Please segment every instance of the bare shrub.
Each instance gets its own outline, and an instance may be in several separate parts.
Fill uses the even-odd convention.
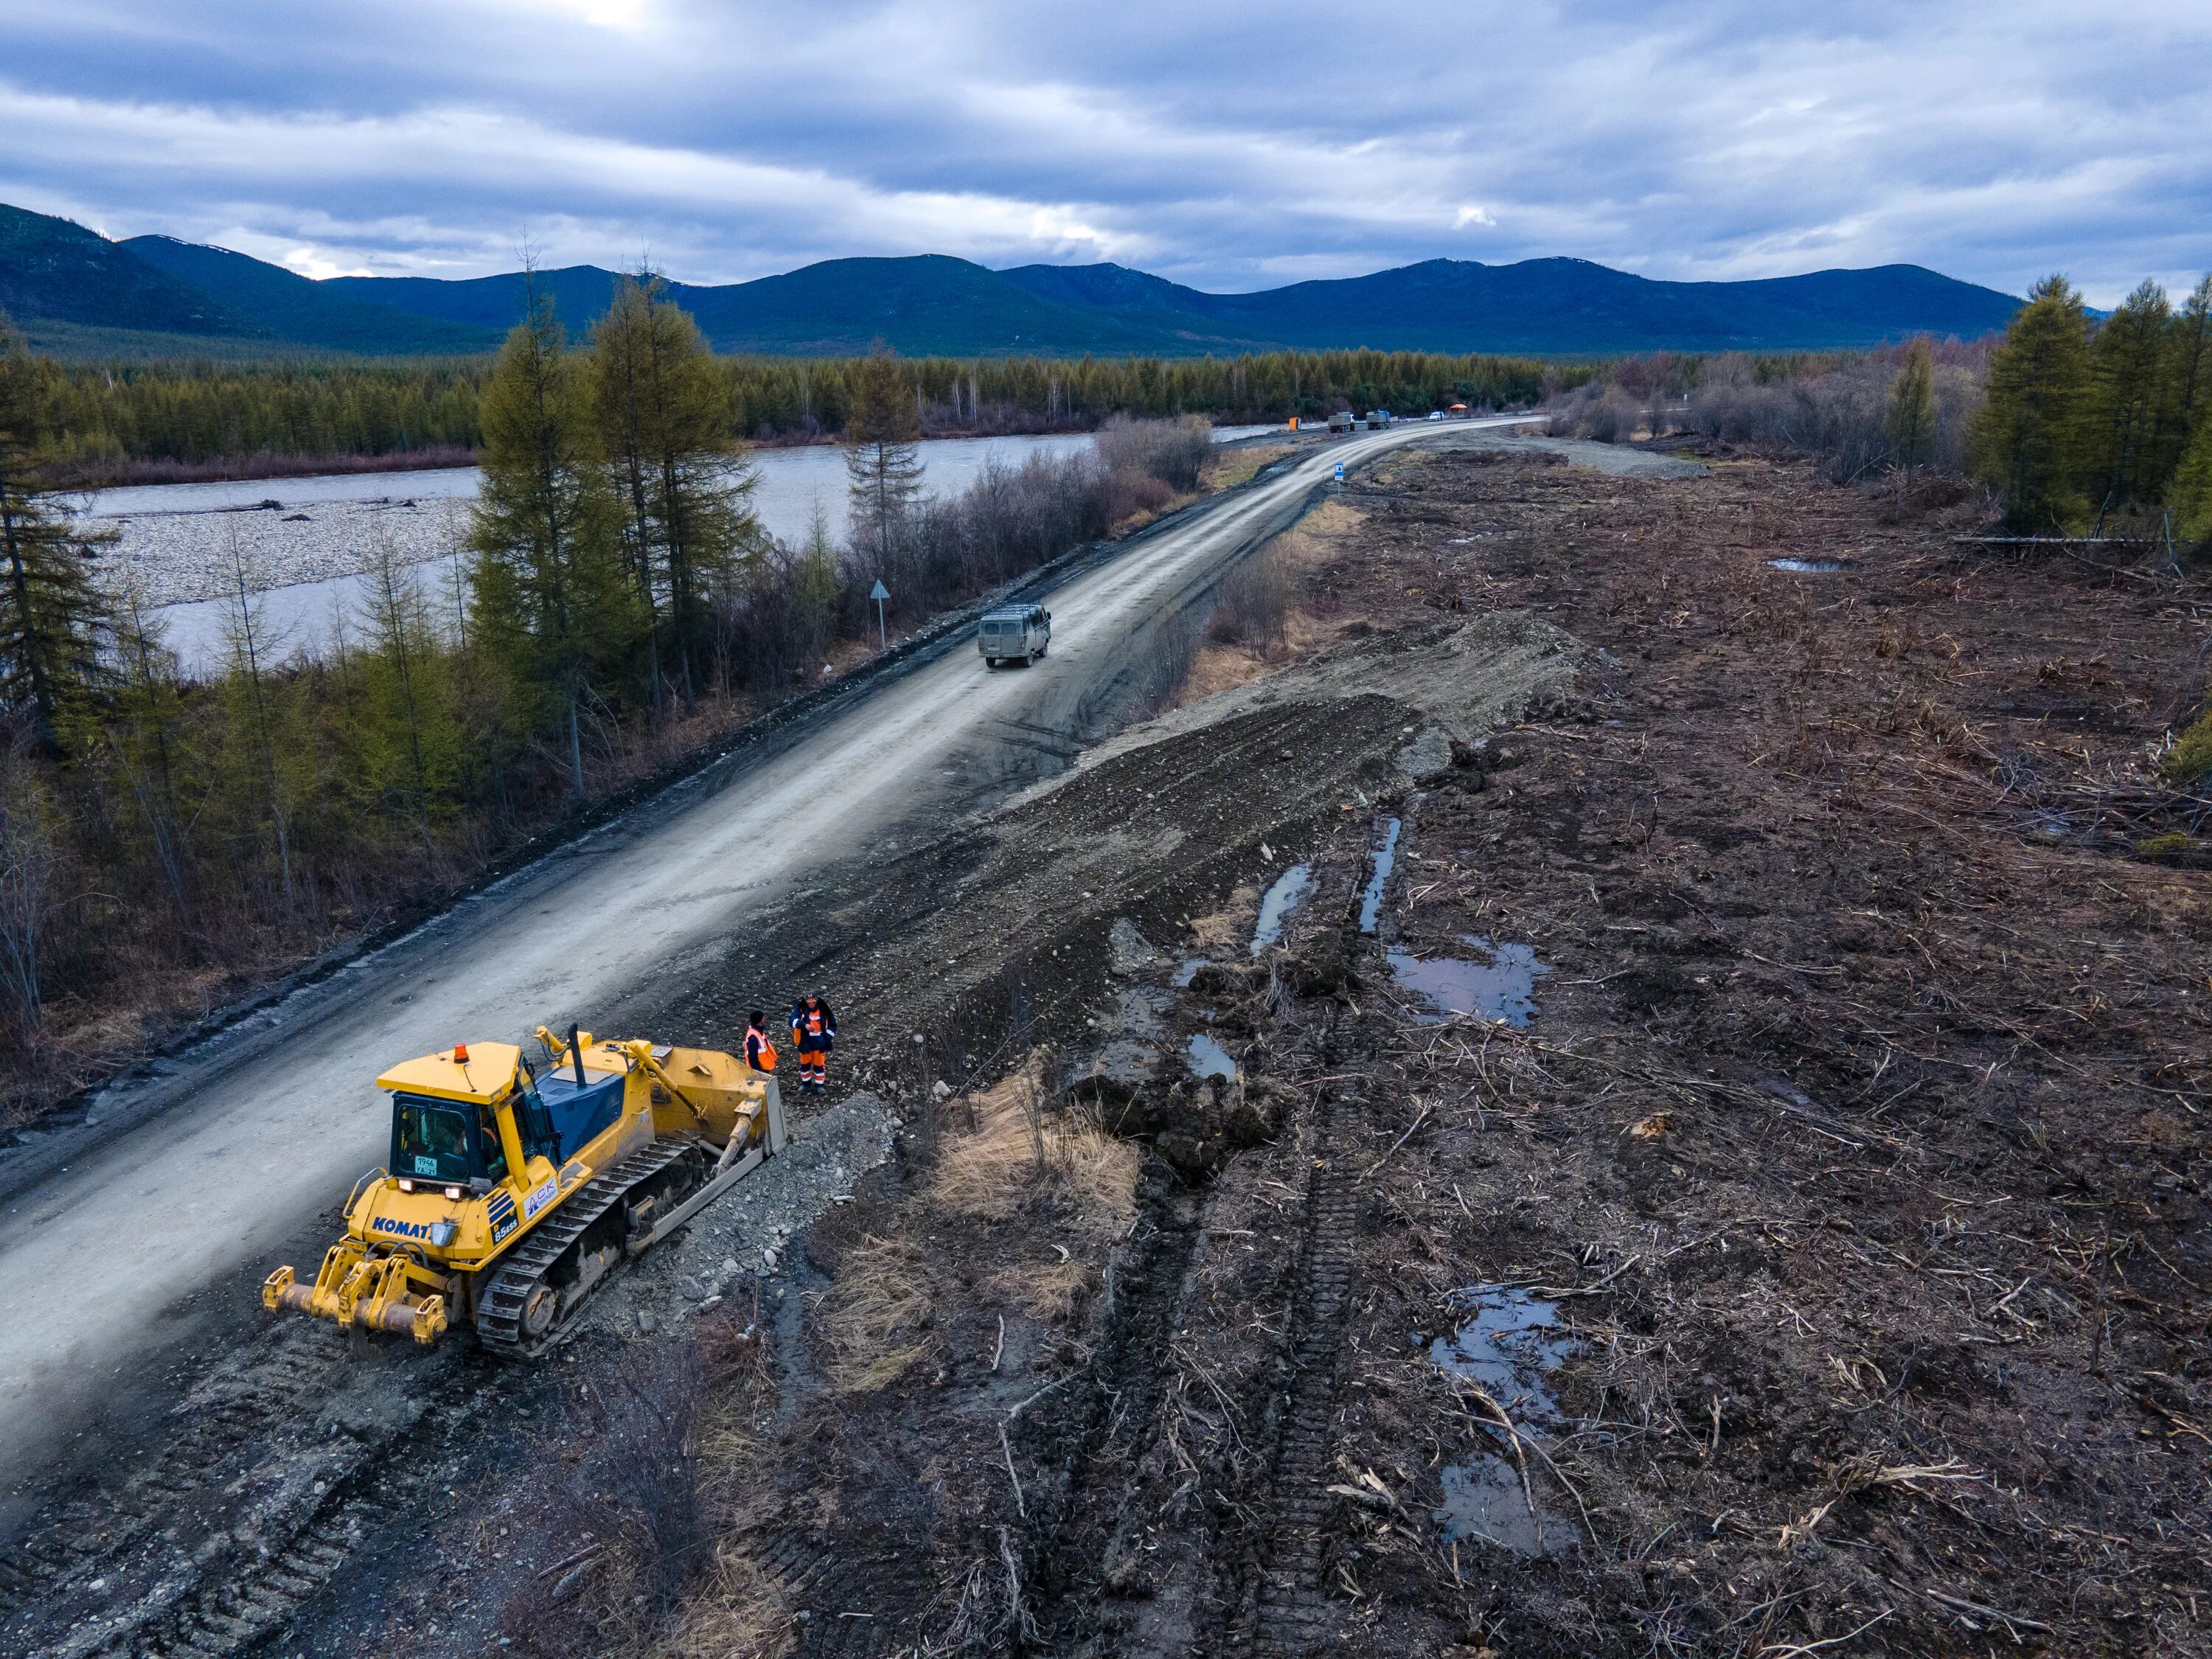
[[[1118,416],[1100,428],[1096,452],[1109,471],[1148,475],[1164,482],[1175,493],[1188,494],[1196,489],[1200,471],[1212,453],[1211,426],[1202,416],[1188,416],[1169,421],[1132,421]]]
[[[1644,410],[1635,398],[1612,381],[1591,381],[1568,392],[1553,410],[1546,428],[1552,435],[1589,439],[1609,444],[1632,441],[1644,420]]]
[[[1891,444],[1883,427],[1888,394],[1899,367],[1893,353],[1844,361],[1815,373],[1781,377],[1762,375],[1759,363],[1733,354],[1711,363],[1691,396],[1690,426],[1709,437],[1767,450],[1809,455],[1824,460],[1832,478],[1839,483],[1854,483],[1881,471],[1891,465]],[[1931,465],[1941,471],[1958,471],[1965,465],[1967,430],[1980,398],[1980,382],[1970,367],[1938,360],[1933,374],[1936,423]]]
[[[1234,567],[1220,581],[1206,626],[1207,636],[1218,643],[1247,646],[1267,655],[1280,651],[1286,643],[1292,596],[1291,579],[1284,560],[1273,545]]]

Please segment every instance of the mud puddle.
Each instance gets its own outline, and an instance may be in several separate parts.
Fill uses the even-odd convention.
[[[1200,1077],[1218,1076],[1232,1081],[1239,1070],[1237,1062],[1218,1042],[1207,1035],[1201,1033],[1193,1036],[1188,1043],[1188,1062],[1192,1071]]]
[[[1364,890],[1359,917],[1360,933],[1371,935],[1376,932],[1384,891],[1394,867],[1401,825],[1399,818],[1389,818],[1383,840],[1372,854],[1372,872]]]
[[[1797,574],[1837,574],[1847,568],[1841,562],[1824,559],[1809,559],[1784,556],[1767,559],[1766,563],[1774,569]]]
[[[1559,1553],[1565,1534],[1558,1517],[1532,1509],[1516,1469],[1503,1459],[1486,1455],[1440,1470],[1443,1501],[1431,1514],[1445,1543],[1472,1541],[1491,1544],[1526,1557]]]
[[[1481,1384],[1517,1421],[1555,1422],[1560,1413],[1546,1382],[1549,1373],[1567,1356],[1575,1339],[1558,1323],[1556,1304],[1515,1285],[1484,1285],[1459,1293],[1452,1299],[1468,1316],[1451,1333],[1435,1338],[1429,1346],[1430,1359],[1445,1370]]]
[[[1517,1029],[1527,1027],[1535,1012],[1534,980],[1551,970],[1549,964],[1538,960],[1531,945],[1510,942],[1498,945],[1481,936],[1463,936],[1465,943],[1484,958],[1420,957],[1402,948],[1390,948],[1385,955],[1396,983],[1431,1005],[1431,1012],[1415,1016],[1421,1023],[1432,1024],[1468,1014]]]
[[[1475,1286],[1453,1298],[1467,1316],[1458,1327],[1429,1344],[1429,1357],[1441,1370],[1479,1385],[1526,1435],[1559,1420],[1560,1416],[1547,1376],[1570,1352],[1574,1339],[1559,1324],[1555,1304],[1516,1285]],[[1515,1464],[1504,1456],[1480,1454],[1440,1470],[1442,1504],[1431,1513],[1445,1542],[1482,1541],[1527,1557],[1561,1553],[1572,1541],[1571,1522],[1537,1501]]]
[[[1255,957],[1279,941],[1291,914],[1312,890],[1313,881],[1310,866],[1303,863],[1291,866],[1270,886],[1263,898],[1249,952]]]

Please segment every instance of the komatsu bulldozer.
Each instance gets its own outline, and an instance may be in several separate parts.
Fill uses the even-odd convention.
[[[364,1174],[348,1197],[344,1235],[329,1249],[311,1285],[281,1266],[264,1280],[264,1305],[431,1343],[455,1322],[471,1323],[487,1349],[524,1358],[544,1352],[570,1328],[580,1307],[617,1265],[664,1237],[785,1146],[782,1107],[775,1079],[724,1053],[630,1041],[600,1041],[573,1028],[565,1040],[540,1026],[537,1034],[553,1063],[541,1074],[515,1044],[468,1043],[398,1065],[376,1079],[393,1106],[389,1164]]]

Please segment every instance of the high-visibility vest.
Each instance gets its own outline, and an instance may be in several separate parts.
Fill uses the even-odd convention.
[[[759,1029],[756,1027],[748,1029],[745,1045],[748,1064],[751,1068],[763,1073],[772,1073],[775,1070],[777,1059],[775,1049]]]

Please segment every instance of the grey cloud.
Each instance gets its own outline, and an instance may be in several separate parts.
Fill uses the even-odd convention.
[[[1497,260],[1567,252],[1658,275],[1722,277],[1908,258],[2017,292],[2048,269],[2068,268],[2106,303],[2147,274],[2184,283],[2212,260],[2212,154],[2201,132],[2212,76],[2212,19],[2203,7],[2148,0],[2094,13],[2052,0],[1825,4],[1407,5],[1358,9],[1309,0],[1128,0],[1108,9],[961,0],[727,4],[702,0],[447,0],[346,8],[221,0],[185,7],[95,0],[85,5],[16,5],[0,21],[0,199],[74,214],[118,234],[156,229],[332,268],[472,273],[507,265],[525,233],[555,262],[654,259],[684,278],[730,281],[839,254],[945,251],[994,263],[1115,258],[1209,287],[1255,286],[1444,255]]]

